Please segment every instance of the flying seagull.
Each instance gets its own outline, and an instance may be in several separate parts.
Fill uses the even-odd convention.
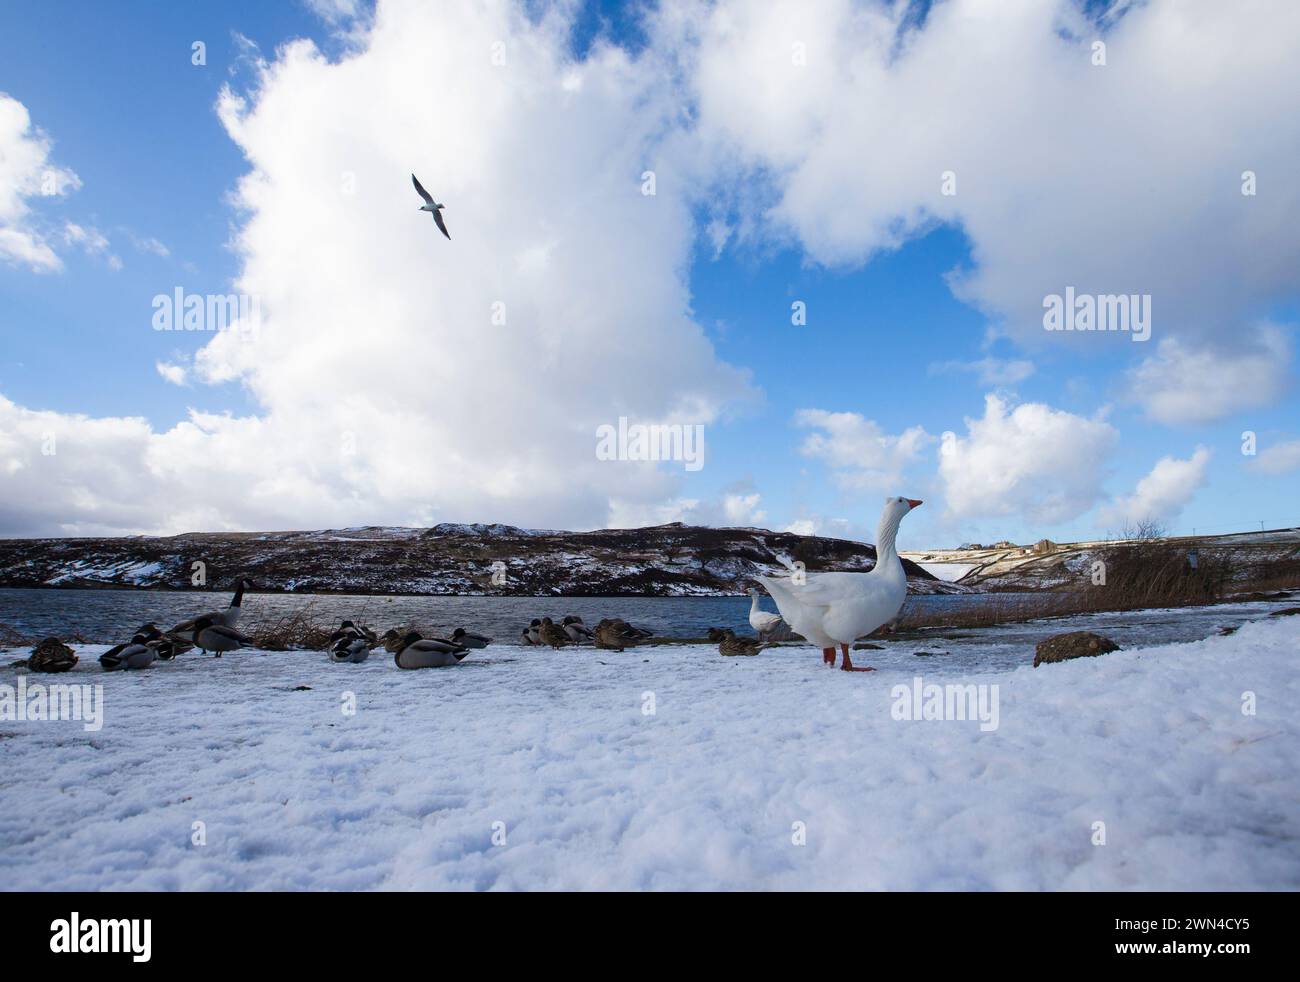
[[[425,203],[419,210],[431,212],[438,227],[450,241],[450,236],[445,225],[441,212],[445,205],[436,202],[420,183],[413,173],[412,178],[415,189]]]

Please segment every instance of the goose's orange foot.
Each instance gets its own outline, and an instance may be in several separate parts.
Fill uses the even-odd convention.
[[[841,647],[843,654],[843,662],[841,666],[842,670],[850,672],[868,672],[876,670],[871,667],[856,667],[852,665],[850,657],[848,645],[841,643]]]
[[[822,649],[824,663],[833,666],[835,662],[835,652],[833,647],[831,648],[826,648]]]

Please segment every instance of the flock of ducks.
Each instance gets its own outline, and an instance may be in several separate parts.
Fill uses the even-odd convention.
[[[164,632],[152,623],[144,624],[127,643],[116,645],[99,657],[104,671],[139,670],[152,666],[157,660],[168,661],[193,648],[218,656],[253,644],[253,640],[238,630],[245,588],[257,588],[250,579],[240,578],[229,607],[187,620]],[[328,640],[326,651],[330,662],[355,664],[366,661],[372,651],[381,646],[393,655],[396,665],[404,670],[457,665],[472,650],[487,647],[493,639],[460,626],[447,638],[425,637],[415,630],[390,629],[381,636],[368,627],[345,619]],[[558,626],[548,617],[536,619],[521,633],[522,644],[560,647],[589,643],[599,648],[621,651],[653,635],[650,631],[634,627],[620,618],[604,619],[590,630],[579,616],[569,615]],[[69,671],[79,662],[74,650],[55,637],[38,642],[28,659],[17,664],[35,672],[56,673]]]
[[[851,665],[849,645],[898,617],[907,593],[907,579],[895,546],[899,522],[922,501],[897,496],[886,500],[878,528],[876,565],[868,572],[805,572],[790,562],[790,577],[757,577],[777,604],[778,615],[760,609],[758,591],[752,588],[749,622],[759,638],[738,637],[731,629],[710,629],[709,638],[725,656],[753,655],[794,633],[822,648],[824,663],[835,666],[837,644],[842,651],[844,671],[872,671]],[[256,585],[241,576],[229,607],[188,620],[163,633],[152,622],[99,657],[105,671],[142,669],[196,647],[219,656],[254,643],[238,630],[244,590]],[[327,652],[331,662],[364,662],[379,644],[393,655],[398,668],[413,669],[458,665],[470,651],[488,646],[493,639],[458,627],[449,638],[425,637],[413,630],[391,629],[381,636],[366,627],[345,619],[328,641]],[[548,647],[556,650],[573,645],[591,644],[602,650],[625,651],[653,635],[618,618],[605,618],[589,629],[578,615],[568,615],[557,625],[550,617],[536,618],[520,633],[521,644]],[[25,665],[32,671],[61,672],[70,670],[79,660],[73,650],[54,637],[38,643]]]
[[[548,617],[532,620],[529,626],[522,631],[520,640],[524,645],[549,646],[557,650],[565,646],[589,643],[600,649],[620,651],[652,636],[652,631],[634,627],[620,618],[603,618],[593,630],[586,626],[580,616],[567,615],[558,626]]]

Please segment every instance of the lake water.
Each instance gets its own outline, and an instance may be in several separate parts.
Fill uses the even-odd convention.
[[[334,624],[348,618],[382,630],[410,622],[448,631],[461,626],[507,642],[515,640],[532,618],[549,616],[558,621],[567,614],[577,614],[590,626],[605,617],[617,616],[664,637],[702,637],[709,627],[729,627],[749,634],[750,598],[618,598],[366,596],[253,593],[244,597],[244,627],[268,617],[277,618],[310,606],[319,622]],[[108,643],[126,640],[141,624],[152,621],[165,629],[190,617],[228,605],[231,593],[112,590],[0,589],[0,622],[25,635],[82,636],[88,640]],[[948,608],[983,603],[991,595],[909,596],[907,604]],[[763,598],[763,609],[775,611],[771,598]]]

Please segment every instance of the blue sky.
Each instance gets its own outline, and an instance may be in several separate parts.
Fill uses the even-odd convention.
[[[281,151],[279,142],[308,138],[293,131],[235,138],[216,108],[224,88],[269,115],[291,99],[310,100],[310,85],[259,74],[279,63],[281,45],[295,38],[312,39],[323,65],[365,56],[368,12],[359,20],[321,15],[348,5],[229,3],[129,6],[55,2],[7,7],[0,32],[0,90],[24,107],[53,164],[76,173],[80,186],[56,196],[27,195],[21,227],[58,253],[59,269],[37,270],[19,259],[0,261],[0,397],[56,420],[144,417],[146,435],[114,431],[112,461],[91,462],[89,449],[75,473],[14,485],[4,535],[78,531],[181,531],[186,522],[207,522],[216,528],[484,520],[588,527],[647,516],[726,524],[729,515],[772,527],[869,537],[883,494],[903,493],[935,503],[911,522],[909,547],[1049,535],[1060,539],[1095,537],[1148,505],[1172,531],[1243,529],[1296,524],[1296,470],[1276,453],[1266,469],[1241,452],[1243,430],[1255,431],[1260,450],[1300,439],[1300,397],[1293,385],[1300,276],[1295,267],[1252,274],[1280,260],[1259,230],[1294,228],[1295,194],[1249,203],[1273,221],[1251,218],[1257,264],[1227,235],[1216,243],[1206,231],[1222,223],[1195,197],[1207,172],[1226,171],[1224,205],[1238,209],[1236,162],[1182,156],[1174,185],[1186,176],[1188,192],[1153,204],[1140,221],[1161,233],[1130,244],[1142,263],[1111,290],[1148,292],[1157,311],[1151,342],[1133,344],[1126,335],[1062,344],[1033,322],[1042,283],[1107,282],[1092,260],[1145,231],[1091,229],[1054,269],[1026,271],[1024,298],[1005,271],[1018,255],[1035,256],[1033,216],[1061,207],[1060,239],[1076,236],[1069,221],[1093,206],[1064,180],[982,198],[970,212],[945,214],[943,201],[922,216],[889,176],[916,167],[907,150],[916,132],[943,122],[906,111],[897,143],[872,143],[862,180],[881,188],[861,201],[838,134],[850,134],[862,121],[829,113],[807,147],[789,154],[780,135],[760,135],[769,117],[805,118],[811,110],[795,102],[746,122],[744,89],[726,90],[728,72],[709,74],[706,61],[730,57],[723,43],[701,46],[699,81],[665,98],[665,115],[686,105],[691,123],[662,138],[663,121],[622,137],[598,106],[572,121],[612,146],[663,139],[645,158],[683,162],[659,167],[686,228],[654,227],[664,269],[676,276],[691,327],[712,345],[712,356],[665,332],[692,359],[667,402],[718,396],[705,416],[708,463],[698,474],[665,465],[626,486],[613,477],[576,503],[564,501],[563,487],[468,476],[477,439],[515,467],[519,453],[500,429],[474,434],[484,413],[468,416],[437,455],[439,465],[460,460],[466,476],[395,496],[349,469],[310,480],[331,485],[328,508],[278,473],[288,463],[222,480],[207,470],[232,444],[197,450],[203,462],[175,470],[209,476],[178,491],[192,507],[138,506],[175,475],[160,475],[146,446],[193,414],[227,414],[238,421],[292,416],[275,394],[289,391],[290,355],[259,349],[259,367],[202,372],[195,356],[212,339],[149,329],[152,296],[174,290],[222,294],[269,262],[270,226],[284,220],[240,197],[239,181]],[[625,86],[652,85],[635,75],[656,52],[688,49],[668,28],[647,26],[657,8],[608,2],[579,4],[563,35],[562,61],[594,60],[588,78],[606,68],[609,46],[621,46],[638,66]],[[981,468],[1006,472],[1009,458],[1040,459],[1048,450],[1033,441],[1084,440],[1085,471],[1061,479],[1073,483],[1061,508],[1036,506],[1053,488],[1051,469],[1008,479],[1006,492],[960,497],[982,478]],[[446,201],[455,250],[467,226],[485,222],[473,195],[490,195],[494,187],[445,163]],[[1145,11],[1106,20],[1106,4],[1075,10],[1116,51],[1140,49]],[[970,430],[966,420],[986,418],[986,397],[994,393],[1006,411],[1041,405],[1061,429],[1028,418],[1002,440]],[[506,374],[448,382],[438,410],[527,384]],[[822,455],[806,449],[816,425],[798,425],[799,410],[855,415]],[[882,436],[883,479],[834,457],[835,446],[851,454],[855,433]],[[582,389],[592,373],[639,372],[638,363],[617,362],[611,370],[595,356],[572,376],[563,360],[546,370],[564,388]],[[949,4],[910,17],[918,62],[927,44],[940,47]],[[1284,159],[1297,149],[1294,115],[1240,159]],[[1230,378],[1218,406],[1197,410],[1193,391],[1215,364]],[[450,84],[426,97],[445,111],[473,115],[476,93]],[[510,25],[520,38],[565,10],[536,3]],[[1186,463],[1134,505],[1137,488],[1165,456]],[[419,216],[404,174],[393,169],[394,196],[402,194],[402,236]],[[579,216],[546,246],[563,251],[599,215]],[[272,489],[255,507],[227,493],[241,479]],[[994,149],[1033,173],[1033,140]],[[945,432],[961,445],[960,464],[945,475],[939,465]],[[1101,141],[1094,164],[1099,181],[1124,147]],[[367,377],[319,376],[319,388],[383,385]],[[407,168],[437,173],[441,140]],[[1001,381],[956,366],[984,361],[1012,376]],[[1170,238],[1194,243],[1199,251],[1159,260]],[[1187,135],[1177,117],[1152,141],[1179,143]],[[710,377],[733,368],[749,374],[710,393]],[[1222,112],[1226,127],[1231,107],[1189,106],[1186,120]],[[67,224],[102,235],[97,247],[70,238]],[[918,426],[915,452],[900,454],[894,439]],[[665,379],[677,372],[674,356],[646,369]],[[797,22],[792,37],[816,36],[826,25]],[[158,363],[183,367],[185,384],[169,382]],[[206,66],[191,65],[191,43],[206,43]],[[268,329],[277,321],[272,290],[263,290]],[[791,303],[806,303],[807,325],[791,324]],[[587,403],[570,407],[570,421],[593,419]],[[964,271],[972,287],[954,291],[953,271]],[[896,6],[863,4],[907,22]],[[23,433],[61,427],[28,419]],[[458,341],[430,351],[454,360]],[[761,38],[773,23],[741,25]],[[13,422],[10,452],[25,439]],[[114,471],[112,493],[95,476]],[[601,502],[622,498],[634,504],[604,509]],[[1223,269],[1223,291],[1205,271]],[[26,473],[46,464],[22,455]],[[540,140],[531,151],[546,159],[551,150]],[[278,356],[281,376],[262,375]],[[738,175],[718,163],[734,154]],[[557,442],[554,454],[572,453],[572,443]],[[256,244],[235,240],[254,227]],[[720,249],[709,232],[725,226]]]

